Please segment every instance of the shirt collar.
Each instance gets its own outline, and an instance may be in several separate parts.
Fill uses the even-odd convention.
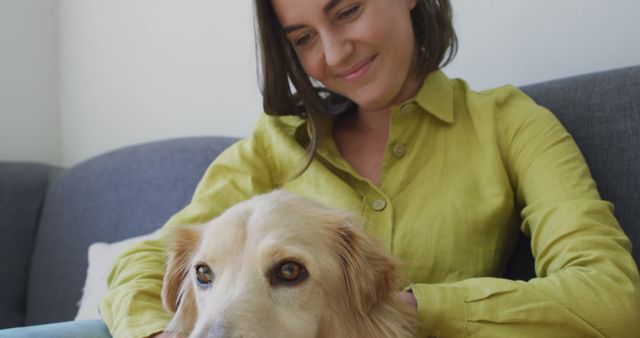
[[[420,88],[414,98],[406,102],[415,102],[423,109],[427,112],[433,115],[444,122],[451,124],[455,121],[453,109],[453,87],[451,81],[445,73],[440,70],[436,70],[426,76]],[[308,125],[307,121],[296,116],[286,116],[281,118],[288,125],[297,130],[303,125],[308,136]]]
[[[437,70],[427,75],[421,87],[413,100],[425,110],[444,122],[451,123],[455,122],[453,108],[453,87],[450,79],[441,70]]]

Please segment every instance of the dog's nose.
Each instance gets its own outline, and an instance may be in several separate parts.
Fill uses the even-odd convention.
[[[227,320],[225,320],[224,316],[218,316],[213,322],[207,331],[206,338],[243,338],[241,335],[234,333],[232,329]]]
[[[217,319],[210,327],[209,330],[207,337],[214,338],[231,338],[229,332],[228,325],[222,320]]]

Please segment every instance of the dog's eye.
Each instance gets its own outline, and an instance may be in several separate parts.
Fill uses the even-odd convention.
[[[281,283],[292,284],[296,284],[302,281],[306,278],[308,274],[305,268],[299,263],[292,261],[286,261],[279,265],[277,273],[277,276]]]
[[[213,273],[210,268],[206,265],[202,264],[199,264],[195,266],[196,272],[196,279],[198,286],[205,288],[210,286],[212,283],[214,279],[214,277]]]
[[[279,275],[283,280],[288,281],[293,281],[297,279],[299,277],[302,270],[301,266],[299,264],[292,262],[286,262],[280,266]]]

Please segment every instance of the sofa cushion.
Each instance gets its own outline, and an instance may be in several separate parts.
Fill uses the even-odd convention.
[[[90,244],[99,241],[112,242],[152,232],[158,228],[172,215],[188,203],[197,183],[212,160],[235,140],[231,138],[203,137],[162,141],[124,148],[97,157],[71,168],[60,175],[53,181],[48,191],[33,254],[27,298],[26,323],[33,324],[72,320],[78,311],[77,303],[80,298],[87,268],[86,254]]]
[[[108,277],[112,267],[116,262],[118,257],[133,245],[153,238],[157,236],[157,232],[149,234],[125,239],[125,240],[112,243],[99,242],[91,244],[88,250],[88,265],[85,282],[82,291],[82,297],[79,303],[79,308],[74,320],[82,320],[101,319],[99,312],[99,305],[102,298],[108,291]]]
[[[0,328],[14,327],[24,324],[26,288],[34,236],[36,232],[38,220],[47,187],[51,178],[60,170],[52,166],[28,163],[2,162],[0,166],[0,300]]]

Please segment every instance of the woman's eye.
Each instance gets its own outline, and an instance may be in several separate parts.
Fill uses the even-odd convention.
[[[203,264],[199,264],[195,266],[196,276],[196,281],[199,287],[206,288],[208,288],[213,283],[214,279],[214,275],[210,268],[207,265]]]
[[[294,44],[295,47],[303,47],[309,44],[313,36],[312,37],[312,33],[305,33],[295,39]]]
[[[360,4],[356,4],[338,13],[336,16],[337,21],[341,22],[342,21],[348,20],[354,18],[359,12],[362,6]]]

